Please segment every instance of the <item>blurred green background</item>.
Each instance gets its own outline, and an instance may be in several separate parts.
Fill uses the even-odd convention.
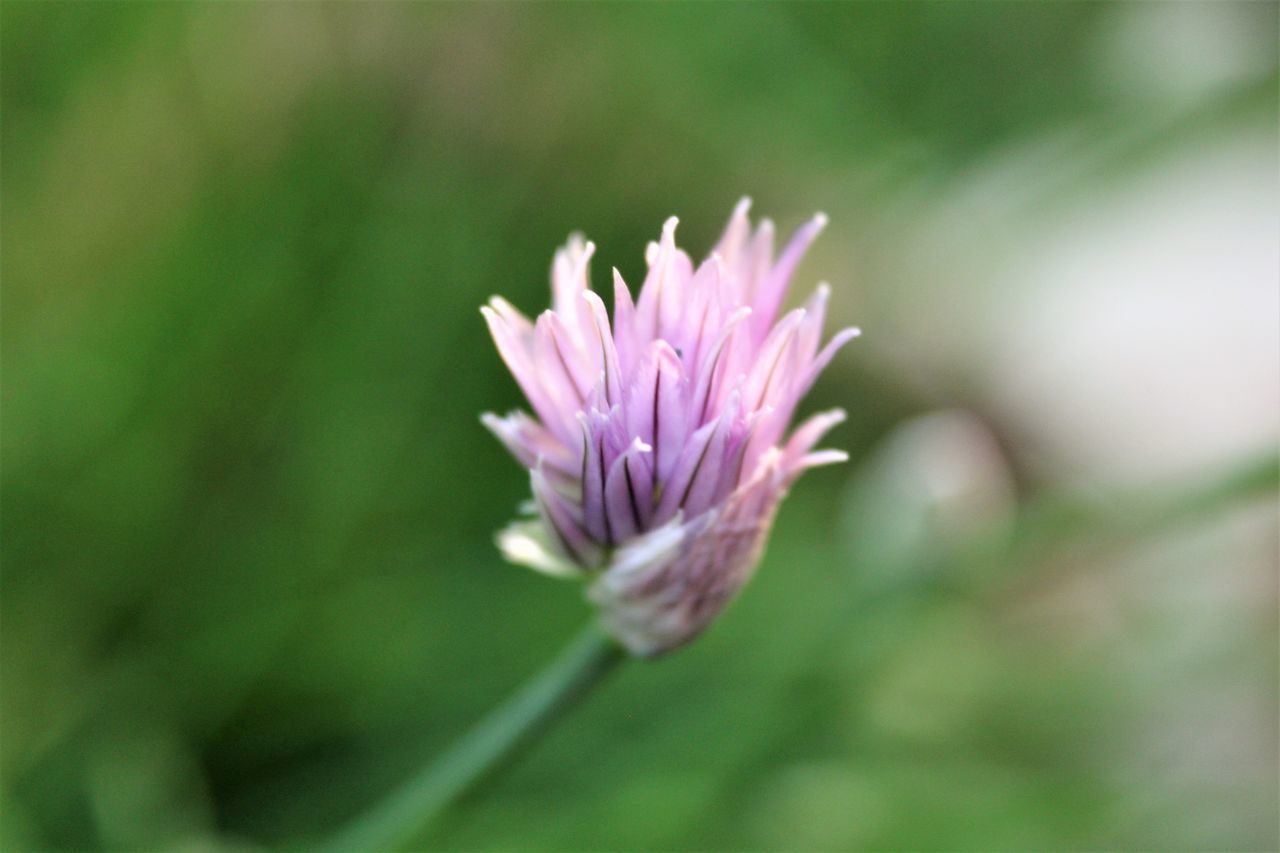
[[[836,323],[865,329],[818,384],[807,408],[843,405],[852,417],[828,439],[854,459],[805,477],[784,507],[760,575],[702,641],[659,663],[629,666],[422,844],[451,850],[1277,848],[1277,536],[1274,451],[1280,415],[1276,3],[354,4],[5,3],[0,8],[3,205],[3,545],[0,842],[4,849],[246,849],[314,843],[385,794],[545,662],[589,615],[578,588],[502,564],[491,539],[526,494],[528,481],[476,419],[521,404],[475,309],[495,292],[532,314],[546,304],[550,252],[576,228],[597,242],[596,286],[614,264],[637,285],[644,244],[676,213],[683,245],[701,257],[744,192],[785,231],[822,209],[833,223],[798,274],[795,297],[830,279]]]

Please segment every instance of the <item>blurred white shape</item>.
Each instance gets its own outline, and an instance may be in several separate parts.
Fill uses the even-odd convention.
[[[1245,79],[1266,75],[1275,61],[1274,12],[1263,3],[1180,3],[1119,3],[1110,7],[1109,26],[1101,32],[1092,66],[1100,87],[1118,98],[1153,106],[1178,107],[1214,94]]]
[[[1146,478],[1202,468],[1275,443],[1280,424],[1280,187],[1273,134],[1265,139],[1187,155],[1123,187],[1099,194],[1025,243],[1005,276],[1004,296],[986,316],[984,363],[979,368],[996,405],[1029,431],[1057,468],[1087,479],[1104,472],[1109,479]]]
[[[1014,485],[1003,453],[985,423],[966,411],[946,410],[918,417],[896,428],[853,478],[844,505],[843,529],[848,550],[857,555],[864,582],[901,580],[904,572],[927,570],[933,561],[962,555],[976,546],[991,544],[1011,531],[1015,504]]]

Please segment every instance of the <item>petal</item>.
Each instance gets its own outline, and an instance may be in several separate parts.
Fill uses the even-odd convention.
[[[536,467],[540,458],[546,467],[548,475],[560,480],[570,480],[576,482],[576,473],[572,454],[544,427],[522,412],[513,412],[504,417],[500,417],[493,413],[483,413],[480,420],[503,444],[521,464],[530,469]]]
[[[506,559],[511,562],[529,567],[552,576],[567,578],[581,577],[584,573],[581,567],[565,559],[558,548],[549,541],[547,526],[539,521],[518,521],[510,524],[497,534],[497,544]]]
[[[603,374],[604,400],[609,407],[623,402],[623,392],[619,359],[604,303],[596,293],[589,291],[585,291],[582,298],[586,301],[594,335],[592,343],[597,351]]]
[[[748,304],[754,304],[755,297],[765,285],[773,265],[775,234],[775,227],[773,221],[765,217],[760,223],[752,237],[748,250],[737,273],[741,281],[743,300]]]
[[[822,281],[805,305],[806,318],[798,334],[797,364],[807,365],[813,360],[821,342],[822,329],[824,324],[827,304],[830,296],[830,285]]]
[[[843,346],[861,335],[861,330],[856,327],[849,327],[837,333],[807,367],[797,386],[796,392],[799,397],[807,393],[820,374]]]
[[[669,217],[664,224],[662,235],[637,301],[636,312],[638,331],[642,341],[663,338],[674,329],[671,324],[682,306],[683,287],[681,264],[678,256],[682,253],[676,248],[674,236],[678,217]]]
[[[609,543],[611,539],[604,501],[605,476],[608,470],[604,447],[604,436],[607,419],[599,411],[593,411],[589,414],[579,414],[582,436],[583,455],[580,478],[582,485],[582,508],[583,526],[589,536],[599,543]]]
[[[532,347],[532,333],[519,326],[518,319],[515,324],[498,308],[486,304],[481,310],[500,355],[538,416],[563,441],[573,441],[573,431],[563,418],[563,411],[546,391],[536,368]]]
[[[653,476],[659,481],[664,480],[675,463],[686,436],[689,385],[681,361],[669,344],[660,340],[651,343],[643,355],[624,405],[630,435],[639,437],[653,448]]]
[[[574,232],[564,246],[555,253],[552,270],[553,308],[563,320],[575,342],[581,345],[586,339],[588,324],[581,310],[580,296],[583,291],[589,288],[589,262],[595,251],[595,245],[584,238],[582,234]]]
[[[818,213],[795,233],[758,289],[753,293],[752,304],[756,311],[753,321],[754,338],[759,341],[765,337],[777,314],[793,272],[811,244],[821,232],[827,223],[826,214]]]
[[[659,524],[673,515],[678,508],[687,517],[693,517],[712,507],[712,499],[722,479],[730,449],[730,434],[735,428],[741,431],[739,395],[735,391],[727,405],[714,423],[705,425],[692,436],[664,488],[655,516]]]
[[[615,343],[618,353],[621,374],[624,383],[629,382],[639,356],[641,342],[637,339],[635,309],[631,294],[619,271],[615,267],[613,271],[614,283],[614,306],[613,331]]]
[[[649,504],[651,492],[647,466],[641,461],[650,454],[652,449],[637,438],[611,465],[604,489],[605,510],[612,542],[625,542],[647,527],[651,512]]]
[[[585,568],[597,566],[601,558],[600,549],[588,536],[581,523],[576,508],[551,486],[543,471],[536,468],[531,473],[531,486],[538,512],[543,524],[551,535],[549,539],[556,550],[568,561]]]
[[[751,308],[744,306],[734,311],[720,331],[697,368],[696,381],[692,397],[692,426],[700,426],[714,416],[718,390],[724,386],[723,376],[731,375],[733,368],[733,360],[729,355],[734,333],[751,314]]]
[[[844,410],[837,408],[812,415],[793,431],[784,451],[785,461],[784,465],[792,463],[811,450],[831,428],[843,422],[847,416]]]
[[[700,364],[703,352],[710,346],[717,330],[721,328],[721,312],[722,262],[718,255],[713,254],[695,273],[690,283],[687,306],[678,323],[679,331],[673,344],[684,363],[692,366]]]
[[[806,318],[806,309],[795,309],[787,314],[770,333],[760,348],[745,384],[745,400],[749,409],[755,410],[767,405],[777,405],[779,391],[789,388],[791,381],[791,358],[796,334]]]
[[[731,600],[755,570],[766,543],[772,519],[783,492],[776,453],[769,464],[751,483],[734,493],[725,506],[685,522],[682,515],[616,550],[610,563],[588,591],[591,599],[602,607],[605,625],[631,652],[639,656],[652,657],[679,647],[701,633]]]
[[[737,269],[742,262],[751,230],[751,226],[748,214],[752,203],[750,198],[744,196],[736,205],[723,234],[714,251],[719,254],[730,269]]]
[[[539,315],[535,328],[534,339],[535,366],[545,391],[556,407],[561,419],[584,407],[595,374],[586,357],[574,342],[561,317],[550,309]]]

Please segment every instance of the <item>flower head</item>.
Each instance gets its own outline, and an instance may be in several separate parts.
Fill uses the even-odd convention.
[[[615,268],[613,317],[590,286],[588,268],[595,247],[576,234],[556,253],[551,272],[554,305],[532,322],[499,296],[481,309],[501,355],[536,414],[483,415],[482,420],[530,472],[536,519],[514,523],[500,534],[499,543],[508,559],[553,574],[594,578],[589,592],[614,635],[636,655],[656,655],[685,643],[705,628],[749,578],[762,553],[776,508],[791,483],[804,469],[846,459],[844,452],[812,449],[825,432],[844,417],[840,410],[819,413],[785,436],[796,406],[837,350],[859,332],[848,328],[819,346],[829,287],[821,284],[806,305],[777,318],[794,267],[827,221],[821,213],[800,229],[775,259],[773,226],[767,219],[752,229],[746,198],[736,208],[715,250],[697,267],[675,243],[676,218],[667,219],[659,242],[647,247],[648,272],[636,300]]]

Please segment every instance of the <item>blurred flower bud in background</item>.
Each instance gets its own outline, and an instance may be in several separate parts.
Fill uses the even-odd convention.
[[[850,482],[843,500],[841,532],[861,589],[873,591],[902,582],[945,561],[951,564],[1002,548],[1012,532],[1015,512],[1015,487],[1005,457],[990,429],[976,415],[960,410],[944,410],[914,418],[893,430]]]

